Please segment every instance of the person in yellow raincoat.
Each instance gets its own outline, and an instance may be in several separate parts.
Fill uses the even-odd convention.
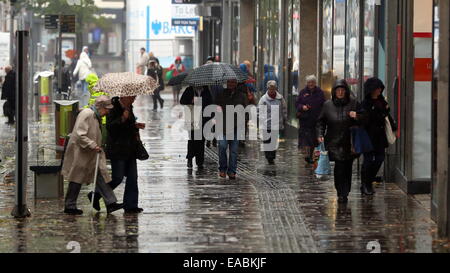
[[[90,97],[89,102],[84,108],[89,108],[93,105],[95,105],[95,102],[98,97],[103,96],[109,96],[108,93],[99,91],[95,91],[94,88],[99,80],[98,76],[94,73],[90,73],[85,79],[88,85],[88,89],[90,93]],[[102,119],[102,138],[103,142],[101,143],[106,143],[107,136],[106,123],[106,117],[105,115]]]

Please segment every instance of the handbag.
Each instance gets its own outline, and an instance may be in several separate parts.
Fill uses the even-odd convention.
[[[396,143],[397,138],[394,132],[393,132],[391,123],[389,119],[389,116],[386,116],[385,121],[385,127],[386,137],[389,144],[392,145]]]
[[[319,148],[320,152],[320,156],[319,158],[318,165],[315,171],[315,174],[320,176],[327,175],[331,175],[331,166],[329,158],[328,151],[326,151],[324,143],[321,143],[318,148]]]
[[[174,70],[171,70],[167,72],[165,76],[166,77],[166,81],[170,81],[173,77]]]
[[[139,140],[137,141],[136,154],[136,158],[141,161],[144,161],[149,159],[149,155],[144,145],[141,140]]]
[[[372,152],[374,149],[370,138],[366,130],[360,127],[353,127],[352,129],[351,127],[352,137],[352,152],[357,155],[363,154],[365,153]]]

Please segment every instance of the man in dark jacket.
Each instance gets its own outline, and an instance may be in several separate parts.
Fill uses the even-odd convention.
[[[231,180],[236,179],[237,167],[237,159],[239,142],[239,138],[244,140],[245,134],[245,112],[238,115],[236,110],[234,114],[234,122],[227,119],[227,106],[234,106],[232,107],[240,106],[247,107],[248,103],[248,99],[246,95],[238,90],[238,84],[236,80],[231,80],[227,82],[227,87],[217,98],[216,103],[221,110],[223,115],[222,124],[216,124],[219,126],[223,125],[222,138],[219,142],[219,165],[220,177],[226,178],[227,173]],[[227,153],[228,147],[230,150],[230,157],[228,162]],[[243,125],[243,128],[238,128],[238,124]],[[238,116],[244,119],[238,121]]]
[[[12,125],[15,123],[14,119],[15,115],[16,87],[15,76],[15,72],[12,68],[11,66],[6,66],[5,69],[6,74],[4,84],[3,82],[1,100],[6,100],[4,107],[4,114],[7,116],[8,120],[5,124]]]
[[[199,170],[203,170],[204,168],[205,138],[203,134],[203,130],[204,126],[211,118],[203,118],[203,112],[205,108],[212,104],[212,100],[210,92],[208,87],[188,87],[184,92],[180,100],[180,105],[190,106],[191,113],[189,130],[188,153],[186,158],[188,159],[188,167],[190,170],[193,166],[193,158],[195,157],[197,166]],[[201,117],[194,117],[195,113],[196,114],[193,108],[196,102],[200,97],[202,101],[202,108]],[[199,124],[195,124],[198,120]]]
[[[350,128],[359,124],[359,121],[363,119],[363,115],[357,114],[360,110],[360,106],[358,102],[351,97],[351,91],[345,80],[340,80],[336,82],[332,92],[332,99],[326,102],[323,107],[317,123],[317,133],[319,143],[325,142],[326,149],[329,153],[330,160],[335,162],[334,177],[339,203],[347,203],[349,194],[351,190],[352,172],[353,162],[356,156],[352,153],[351,134]]]
[[[112,182],[109,184],[113,190],[122,183],[124,177],[127,177],[124,195],[124,209],[126,213],[140,213],[144,210],[138,207],[138,198],[139,194],[138,185],[138,177],[136,156],[137,145],[139,138],[139,129],[144,129],[146,124],[137,123],[133,111],[133,104],[136,97],[127,97],[117,98],[111,99],[114,106],[107,117],[107,126],[108,135],[106,151],[108,157],[111,161],[112,171]]]
[[[66,93],[67,95],[70,85],[71,87],[71,74],[68,67],[65,66],[65,62],[66,61],[62,60],[62,71],[61,90],[57,91],[61,94],[62,93]],[[59,68],[56,68],[54,72],[56,80],[57,79],[58,79]],[[54,82],[55,86],[55,90],[58,90],[58,84],[57,80]]]
[[[157,81],[160,86],[154,91],[153,98],[153,111],[156,112],[158,107],[158,101],[160,104],[161,109],[163,109],[164,104],[164,100],[161,98],[160,93],[165,88],[163,76],[163,69],[158,63],[156,58],[151,58],[149,62],[149,66],[147,70],[147,75],[151,77]]]
[[[390,107],[382,94],[385,89],[383,82],[377,78],[370,78],[364,83],[365,98],[362,104],[362,107],[367,117],[364,123],[364,127],[370,138],[374,150],[364,154],[364,162],[361,171],[361,178],[362,182],[361,189],[362,194],[367,195],[373,195],[375,192],[373,188],[373,183],[376,179],[376,176],[382,165],[385,159],[385,149],[389,147],[389,144],[386,135],[386,117],[388,117],[394,131],[398,130],[396,124],[390,114]]]

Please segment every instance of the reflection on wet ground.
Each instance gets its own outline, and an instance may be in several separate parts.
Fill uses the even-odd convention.
[[[20,220],[12,219],[10,213],[14,205],[14,188],[8,179],[0,181],[0,252],[72,252],[79,244],[81,252],[173,253],[182,252],[276,252],[368,252],[368,243],[378,242],[382,252],[449,252],[448,242],[436,240],[436,226],[430,219],[430,211],[413,197],[405,195],[395,184],[380,184],[376,186],[377,194],[372,198],[362,198],[358,192],[358,179],[355,172],[354,191],[347,206],[338,206],[332,180],[320,181],[313,176],[312,170],[304,166],[296,148],[296,140],[287,140],[281,143],[276,166],[267,165],[257,143],[247,141],[247,147],[240,150],[238,180],[234,181],[219,179],[217,173],[217,152],[214,147],[206,150],[207,160],[204,171],[187,170],[185,158],[187,147],[184,134],[181,129],[184,123],[180,118],[180,108],[172,108],[171,94],[165,93],[166,109],[153,113],[151,97],[138,97],[135,110],[140,121],[147,123],[147,129],[141,134],[150,154],[150,160],[139,163],[140,204],[146,211],[140,215],[125,215],[120,211],[108,216],[102,203],[102,212],[92,217],[86,195],[89,189],[84,187],[79,199],[79,205],[85,212],[84,216],[76,217],[63,215],[63,200],[33,200],[33,173],[29,173],[29,205],[32,211],[32,218]],[[54,122],[53,107],[42,108],[43,117],[40,123],[30,122],[30,162],[55,158]],[[5,125],[2,117],[0,144],[2,177],[14,168],[14,128]],[[124,189],[123,185],[115,191],[120,200]]]

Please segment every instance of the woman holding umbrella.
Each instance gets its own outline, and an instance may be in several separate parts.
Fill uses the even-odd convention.
[[[133,104],[137,95],[152,95],[154,91],[158,88],[157,82],[151,77],[128,72],[126,73],[114,73],[106,74],[98,83],[94,89],[99,90],[105,90],[113,97],[112,102],[113,108],[107,117],[107,124],[106,126],[108,133],[106,153],[111,161],[112,171],[112,182],[109,184],[113,190],[118,187],[122,182],[124,177],[127,177],[124,195],[124,209],[126,213],[140,213],[144,210],[138,207],[138,199],[139,195],[138,184],[137,158],[139,157],[139,147],[141,145],[139,134],[139,130],[145,129],[145,124],[138,123],[133,111]],[[97,205],[100,198],[96,196],[94,200],[94,207]]]

